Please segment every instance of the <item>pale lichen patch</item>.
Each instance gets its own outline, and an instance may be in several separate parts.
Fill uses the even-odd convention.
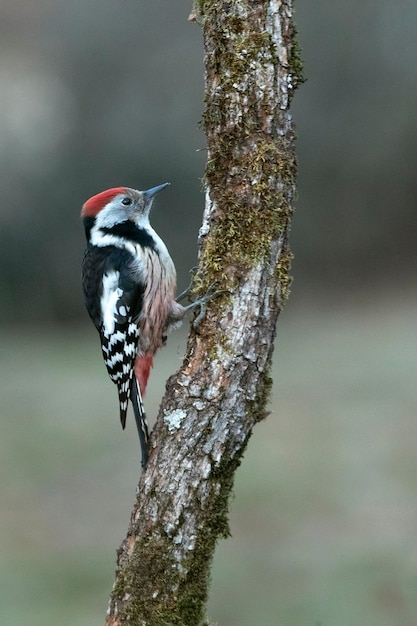
[[[185,411],[181,409],[178,409],[164,415],[164,421],[167,425],[170,432],[174,432],[180,428],[181,424],[187,415]]]

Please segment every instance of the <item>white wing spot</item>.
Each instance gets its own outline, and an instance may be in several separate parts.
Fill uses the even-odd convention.
[[[126,344],[125,347],[125,351],[126,355],[132,356],[135,355],[136,351],[136,345],[132,343],[133,344]]]
[[[110,347],[118,342],[123,342],[125,339],[125,335],[123,332],[119,331],[118,331],[114,333],[113,333],[109,340],[109,347]]]
[[[106,360],[107,366],[113,369],[115,364],[123,361],[123,354],[119,353],[116,353]]]

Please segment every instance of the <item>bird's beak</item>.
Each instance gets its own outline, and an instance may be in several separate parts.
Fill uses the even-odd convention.
[[[143,195],[146,200],[150,200],[152,198],[157,194],[171,184],[169,183],[164,183],[160,185],[147,190],[143,191]]]

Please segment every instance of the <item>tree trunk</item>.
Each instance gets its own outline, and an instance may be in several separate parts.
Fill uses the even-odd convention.
[[[205,611],[210,569],[217,539],[228,535],[228,501],[234,476],[255,423],[266,416],[265,408],[272,382],[269,375],[277,317],[288,294],[291,253],[287,242],[295,190],[296,162],[294,147],[294,132],[289,110],[291,96],[302,76],[292,12],[293,0],[197,0],[193,15],[204,31],[206,85],[204,123],[209,148],[205,180],[206,202],[203,223],[200,232],[200,265],[195,278],[195,290],[202,294],[213,281],[230,292],[210,302],[208,314],[195,332],[191,332],[181,370],[170,379],[151,439],[151,452],[147,470],[141,477],[127,535],[118,552],[118,565],[106,622],[107,626],[134,624],[150,626],[176,625],[191,626],[206,624]]]

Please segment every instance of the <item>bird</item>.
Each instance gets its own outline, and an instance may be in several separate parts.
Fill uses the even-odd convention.
[[[102,354],[110,379],[117,385],[121,426],[125,428],[129,399],[132,404],[140,441],[143,469],[147,464],[149,435],[143,400],[155,353],[165,344],[168,332],[181,324],[186,311],[197,304],[202,305],[216,294],[212,293],[188,306],[182,306],[176,299],[176,269],[166,246],[149,222],[150,211],[155,196],[171,183],[165,183],[141,192],[127,187],[115,187],[94,195],[83,204],[81,214],[87,242],[82,264],[82,285],[85,305],[89,315],[100,336]]]

